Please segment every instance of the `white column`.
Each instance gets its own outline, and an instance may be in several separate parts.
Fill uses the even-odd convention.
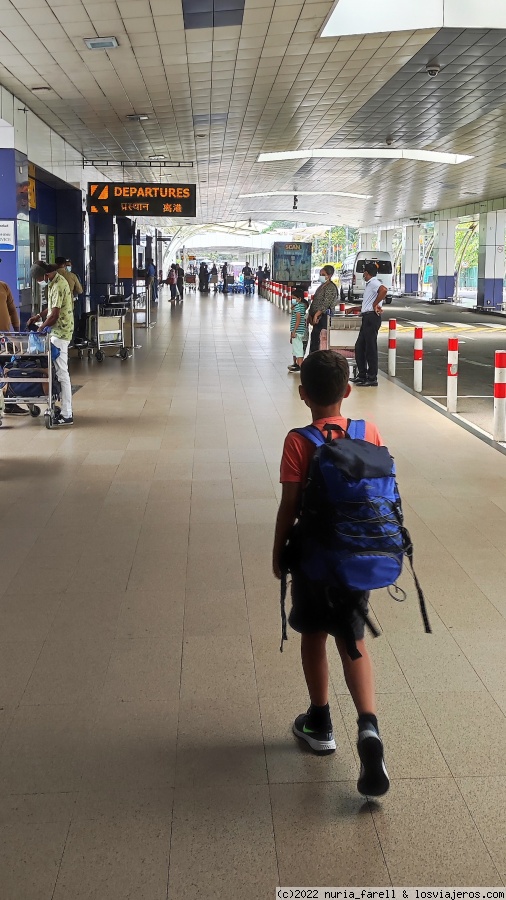
[[[455,233],[458,219],[436,221],[434,228],[434,248],[433,257],[434,261],[433,276],[433,300],[442,300],[453,297],[455,285]]]
[[[359,233],[359,250],[369,250],[376,249],[377,243],[377,231],[370,229],[365,229]]]
[[[381,228],[379,232],[379,250],[389,252],[393,257],[393,242],[395,234],[395,229],[385,229]]]
[[[403,227],[403,245],[401,271],[402,272],[401,283],[403,292],[408,294],[417,293],[419,289],[420,247],[420,226],[417,224]]]
[[[500,210],[492,212],[480,214],[479,225],[478,293],[478,307],[502,309],[505,268],[505,256],[504,249],[506,222],[506,210]]]

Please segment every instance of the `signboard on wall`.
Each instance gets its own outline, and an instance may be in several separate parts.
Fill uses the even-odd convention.
[[[192,218],[196,216],[196,184],[185,185],[157,183],[110,183],[88,183],[87,208],[89,213],[123,216],[165,216],[179,218]]]
[[[39,256],[41,261],[47,261],[47,235],[43,234],[39,234]]]
[[[311,282],[311,256],[312,244],[308,242],[301,242],[291,241],[289,242],[274,242],[272,250],[272,277],[273,281],[281,283]]]
[[[15,222],[12,220],[0,220],[0,250],[5,251],[15,251]]]
[[[48,236],[48,261],[51,265],[55,263],[55,236],[52,234]]]

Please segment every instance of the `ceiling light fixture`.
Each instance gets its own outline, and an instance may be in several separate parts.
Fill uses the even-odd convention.
[[[148,120],[149,116],[146,114],[128,114],[126,117],[127,120],[132,121],[143,121]]]
[[[165,160],[165,156],[163,155],[150,155],[149,158],[149,160],[154,161],[163,161]]]
[[[116,38],[111,36],[112,37],[101,37],[85,38],[84,42],[89,50],[110,50],[118,47],[119,44]]]
[[[426,150],[406,149],[363,148],[351,149],[321,149],[290,151],[274,153],[261,153],[258,157],[257,162],[270,162],[294,159],[326,158],[331,159],[379,159],[392,160],[405,159],[455,165],[470,160],[473,156]]]
[[[319,191],[299,191],[297,196],[334,196],[358,199],[369,199],[374,195],[368,195],[346,192],[321,190]],[[275,196],[292,196],[292,192],[288,191],[266,191],[268,192],[263,192],[239,195],[239,199],[245,199]]]

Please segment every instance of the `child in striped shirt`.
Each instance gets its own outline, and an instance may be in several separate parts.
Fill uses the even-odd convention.
[[[292,288],[290,331],[290,341],[292,345],[293,360],[293,364],[287,367],[290,372],[299,372],[304,358],[305,350],[304,344],[307,343],[307,325],[306,321],[307,303],[304,298],[304,294],[301,288]]]

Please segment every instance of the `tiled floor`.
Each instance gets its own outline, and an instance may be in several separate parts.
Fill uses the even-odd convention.
[[[332,702],[339,752],[322,760],[303,751],[290,734],[291,721],[307,704],[295,635],[280,655],[277,586],[269,571],[281,444],[287,429],[308,419],[297,393],[297,378],[289,374],[288,319],[265,301],[192,296],[174,310],[162,299],[158,327],[139,336],[144,346],[129,362],[74,363],[76,425],[72,431],[47,432],[40,420],[5,421],[1,430],[2,574],[0,590],[1,900],[229,900],[268,900],[277,885],[499,885],[506,882],[506,597],[506,458],[382,378],[378,391],[355,391],[347,406],[349,414],[375,419],[396,459],[408,522],[415,540],[418,572],[428,597],[434,635],[424,635],[412,585],[406,604],[396,604],[384,593],[376,595],[373,608],[384,632],[371,646],[377,669],[380,715],[393,787],[382,803],[368,804],[356,794],[355,714],[334,654]]]

